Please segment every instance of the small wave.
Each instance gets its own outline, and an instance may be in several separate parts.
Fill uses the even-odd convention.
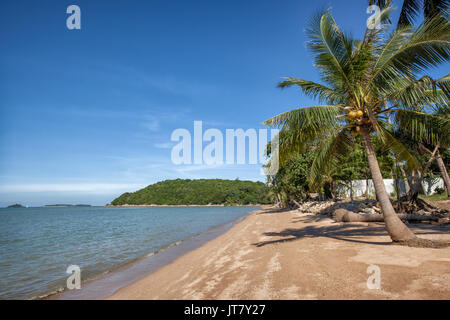
[[[157,250],[146,255],[145,257],[149,257],[154,256],[154,255],[164,251],[172,247],[180,245],[183,241],[181,240],[179,241],[177,241],[163,247]]]
[[[45,299],[53,295],[55,295],[59,293],[61,293],[66,289],[62,287],[61,287],[49,292],[48,292],[44,294],[39,295],[30,297],[29,300],[40,300]]]
[[[180,245],[183,242],[181,241],[177,241],[164,247],[157,251],[160,252],[169,248]]]

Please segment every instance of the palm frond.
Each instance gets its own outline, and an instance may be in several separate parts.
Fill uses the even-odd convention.
[[[368,1],[369,5],[376,5],[380,7],[382,9],[386,7],[389,7],[392,1],[390,0],[370,0]]]
[[[411,29],[407,27],[396,30],[386,44],[381,47],[381,51],[375,65],[369,86],[381,86],[385,83],[400,76],[410,76],[425,71],[429,68],[436,66],[448,60],[450,56],[450,22],[439,15],[422,24],[415,32],[410,33]]]
[[[408,77],[399,77],[391,82],[391,88],[392,92],[385,97],[392,103],[400,105],[407,109],[416,109],[419,107],[425,107],[433,105],[437,105],[448,104],[450,101],[450,97],[441,89],[437,89],[440,84],[435,80],[428,76],[425,76],[418,80],[412,80]],[[442,83],[445,89],[445,82]],[[392,90],[396,86],[397,90]]]
[[[300,130],[306,127],[310,127],[321,132],[324,127],[336,126],[338,116],[343,114],[344,110],[344,106],[340,105],[324,105],[322,106],[316,106],[300,108],[286,112],[266,120],[263,124],[273,127],[291,127]]]
[[[314,130],[310,130],[310,128],[304,128],[303,133],[301,133],[295,129],[290,128],[279,131],[279,154],[278,152],[280,166],[284,166],[288,161],[296,156],[305,152],[309,149],[313,141],[317,140],[316,134]],[[325,135],[328,133],[324,130],[323,134]]]
[[[450,2],[447,0],[423,0],[424,4],[423,6],[425,19],[429,19],[433,17],[434,15],[439,14],[443,14],[448,13],[448,12],[450,8]]]
[[[305,151],[306,146],[313,141],[336,130],[339,125],[339,121],[338,116],[343,113],[343,107],[339,106],[316,106],[297,109],[276,116],[264,122],[264,125],[281,128],[279,135],[279,152],[280,162],[282,165],[294,155]]]
[[[340,92],[336,90],[330,88],[324,85],[320,84],[310,81],[292,77],[286,77],[284,81],[281,81],[278,85],[279,88],[285,88],[290,87],[296,85],[300,87],[305,95],[315,99],[317,98],[320,103],[337,104],[343,103],[345,99],[344,95]]]
[[[417,141],[434,145],[440,144],[442,147],[446,147],[450,145],[450,118],[409,110],[398,110],[396,113],[395,120],[398,126],[402,129],[410,133],[411,137]]]
[[[436,80],[436,86],[441,89],[446,96],[449,101],[450,99],[450,74],[447,75]]]
[[[423,9],[423,15],[426,20],[430,19],[437,14],[445,14],[450,9],[450,4],[448,0],[403,0],[403,4],[401,10],[398,22],[398,26],[411,26],[418,17]]]
[[[443,117],[449,119],[450,119],[450,105],[446,104],[438,106],[437,106],[434,111],[436,116]]]
[[[396,158],[407,163],[407,165],[410,169],[415,170],[419,168],[419,163],[415,157],[408,149],[404,144],[394,137],[393,127],[387,123],[382,121],[378,121],[378,135],[379,139],[382,143],[386,151],[390,150],[395,154]]]
[[[327,83],[332,83],[337,88],[339,88],[343,91],[352,91],[353,85],[348,76],[348,69],[350,58],[348,55],[348,48],[353,46],[353,40],[347,37],[341,32],[331,16],[330,12],[326,11],[315,16],[312,22],[306,32],[310,40],[307,45],[314,55],[314,63],[322,75],[322,79]]]
[[[398,23],[399,26],[405,26],[405,25],[409,26],[413,25],[415,18],[419,15],[421,6],[421,2],[424,0],[404,0],[399,18]]]
[[[335,134],[331,135],[319,143],[316,156],[311,167],[310,176],[310,180],[309,182],[311,190],[316,190],[322,184],[324,176],[331,171],[332,168],[337,166],[340,160],[350,152],[354,143],[354,139],[349,129],[344,129]]]

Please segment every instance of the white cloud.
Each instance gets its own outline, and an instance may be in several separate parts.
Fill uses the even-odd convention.
[[[223,167],[228,166],[224,164],[220,165],[217,164],[211,165],[202,164],[204,165],[193,165],[183,166],[176,168],[176,171],[182,173],[187,172],[202,171],[216,169],[220,167]]]
[[[145,186],[141,184],[119,184],[97,183],[82,183],[80,184],[28,184],[6,185],[0,185],[0,193],[17,192],[86,192],[98,194],[105,194],[115,192],[121,192],[134,191]]]
[[[143,126],[149,130],[149,131],[154,132],[155,132],[159,131],[160,127],[159,121],[156,119],[150,119],[150,120],[144,123],[143,122]]]
[[[173,147],[173,143],[157,143],[153,145],[156,146],[154,147],[161,149],[171,149]]]

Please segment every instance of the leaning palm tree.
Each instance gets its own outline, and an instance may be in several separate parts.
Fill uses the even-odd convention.
[[[387,29],[367,30],[363,40],[359,41],[344,33],[339,29],[330,12],[326,11],[316,16],[306,31],[310,40],[307,45],[314,55],[314,64],[320,73],[323,83],[289,77],[280,83],[279,87],[299,86],[305,94],[318,100],[322,105],[301,108],[286,112],[265,121],[266,125],[281,128],[280,135],[286,135],[289,139],[280,139],[280,157],[300,149],[302,145],[314,142],[319,148],[310,173],[310,188],[316,188],[320,185],[322,173],[329,172],[329,167],[334,167],[343,156],[352,150],[356,135],[361,135],[364,144],[369,166],[377,197],[382,209],[387,230],[394,243],[422,246],[428,242],[415,236],[397,216],[386,190],[371,138],[374,135],[402,161],[406,162],[410,168],[418,168],[418,162],[403,144],[394,138],[388,128],[388,117],[400,114],[404,119],[415,116],[420,106],[433,102],[431,94],[422,94],[422,87],[414,85],[420,72],[449,60],[450,54],[450,23],[444,17],[435,17],[413,30],[410,26],[400,28],[387,35]],[[450,121],[436,116],[419,113],[430,122],[424,121],[421,134],[429,136],[431,140],[436,136],[435,125],[445,127],[450,133]],[[381,13],[383,22],[387,20],[392,9],[386,8]]]

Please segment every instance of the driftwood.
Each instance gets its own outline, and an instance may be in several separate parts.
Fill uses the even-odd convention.
[[[403,198],[400,199],[404,201],[395,201],[392,203],[395,210],[395,211],[399,212],[412,213],[417,212],[421,210],[428,211],[433,211],[439,209],[428,202],[422,199],[418,198],[414,201],[411,202],[406,200],[407,199]]]
[[[301,207],[301,204],[294,199],[292,197],[291,200],[297,207],[297,208]]]
[[[384,222],[384,218],[382,214],[360,214],[350,211],[343,209],[337,209],[333,215],[335,221],[338,222]],[[401,220],[406,221],[416,222],[423,221],[438,221],[439,219],[438,217],[426,215],[416,214],[396,214]]]

